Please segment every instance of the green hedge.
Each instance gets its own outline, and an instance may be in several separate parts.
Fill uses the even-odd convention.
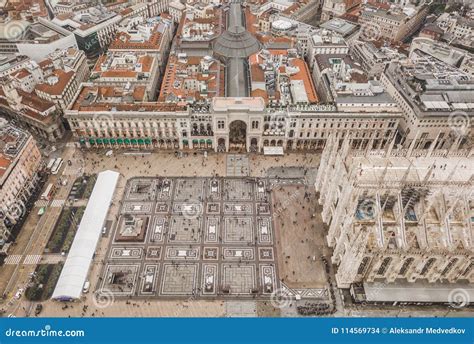
[[[53,253],[68,252],[70,247],[72,243],[79,224],[85,211],[85,207],[73,207],[69,208],[64,208],[57,222],[53,232],[50,238],[46,247],[46,252]],[[74,213],[75,222],[70,219]]]
[[[35,271],[35,275],[32,279],[31,284],[27,288],[25,292],[25,298],[31,301],[43,301],[49,299],[53,293],[63,267],[63,263],[56,264],[46,264],[38,265]]]

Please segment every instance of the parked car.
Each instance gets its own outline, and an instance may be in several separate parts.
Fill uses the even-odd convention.
[[[90,286],[90,282],[88,281],[87,280],[84,284],[83,289],[83,293],[88,293]]]
[[[24,291],[24,289],[23,288],[19,288],[14,297],[16,299],[20,299]]]

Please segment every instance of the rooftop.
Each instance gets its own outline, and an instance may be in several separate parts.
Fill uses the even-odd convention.
[[[394,61],[389,64],[385,73],[392,81],[396,85],[398,90],[419,116],[429,115],[434,116],[446,116],[453,111],[461,110],[468,113],[470,116],[474,115],[474,79],[468,74],[439,60],[428,55],[402,61]]]
[[[153,56],[146,53],[130,52],[109,52],[105,55],[100,56],[91,72],[90,79],[96,81],[118,81],[122,82],[133,81],[141,81],[146,82],[152,75],[157,65],[156,58]]]
[[[190,56],[180,52],[179,54],[170,56],[162,84],[159,100],[164,102],[193,103],[197,101],[208,99],[218,96],[224,96],[225,86],[224,87],[225,77],[224,68],[220,61],[209,56]]]
[[[9,124],[4,120],[0,118],[0,179],[1,179],[23,148],[28,139],[29,135],[28,133],[14,126]]]
[[[36,85],[35,90],[46,93],[52,95],[61,95],[66,89],[67,84],[74,78],[74,72],[72,71],[66,72],[62,70],[54,70],[52,74],[46,78],[44,83],[40,83]]]
[[[320,25],[321,28],[329,30],[337,33],[344,37],[347,37],[357,29],[357,25],[343,19],[338,18],[334,18]]]
[[[59,14],[53,19],[53,23],[54,23],[72,32],[81,33],[88,32],[88,30],[117,17],[117,21],[121,18],[118,14],[102,6],[95,6],[87,9],[87,11],[82,11],[79,13],[69,13]]]
[[[124,86],[119,87],[115,86],[99,86],[88,83],[83,83],[79,94],[70,108],[70,111],[74,111],[92,113],[103,111],[110,111],[116,113],[122,112],[124,113],[133,111],[140,112],[148,112],[161,111],[166,112],[185,111],[187,107],[172,103],[154,102],[146,102],[146,90],[145,86],[132,86],[128,89]]]
[[[249,59],[252,96],[262,96],[268,104],[270,100],[284,104],[293,103],[314,103],[318,101],[314,85],[307,65],[305,61],[297,56],[296,51],[286,50],[278,50],[268,49],[252,55]],[[290,99],[292,95],[294,99]]]
[[[109,51],[118,50],[138,50],[147,49],[145,50],[155,49],[160,50],[163,39],[163,35],[168,33],[170,29],[171,23],[167,20],[162,19],[158,17],[142,21],[138,23],[133,21],[129,21],[129,24],[125,27],[120,28],[114,39],[109,46]]]

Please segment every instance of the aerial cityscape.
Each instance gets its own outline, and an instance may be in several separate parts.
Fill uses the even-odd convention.
[[[0,317],[46,317],[428,317],[473,317],[474,303],[474,2],[467,0],[0,0]]]

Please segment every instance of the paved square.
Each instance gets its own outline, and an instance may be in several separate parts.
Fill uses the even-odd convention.
[[[197,274],[197,264],[165,264],[163,276],[162,281],[161,293],[164,295],[189,295],[194,294],[196,288]]]
[[[176,188],[174,196],[174,199],[178,201],[185,201],[202,199],[203,195],[203,191],[204,179],[200,178],[193,179],[188,178],[184,179],[176,179]]]
[[[218,177],[204,178],[140,178],[130,179],[125,188],[120,217],[113,230],[113,238],[106,257],[106,267],[102,272],[103,288],[109,288],[116,297],[199,298],[268,298],[272,290],[279,288],[275,252],[270,192],[267,179]]]
[[[173,243],[179,242],[180,243],[196,243],[200,241],[201,225],[201,218],[188,218],[180,216],[172,216],[168,238],[168,242]]]
[[[226,171],[228,176],[238,177],[242,177],[250,175],[249,160],[247,155],[239,154],[228,154],[226,164]]]
[[[254,243],[253,224],[253,217],[225,217],[224,242],[227,243]]]
[[[228,264],[223,264],[223,284],[224,292],[228,291],[231,294],[252,294],[256,292],[256,273],[254,265]]]

